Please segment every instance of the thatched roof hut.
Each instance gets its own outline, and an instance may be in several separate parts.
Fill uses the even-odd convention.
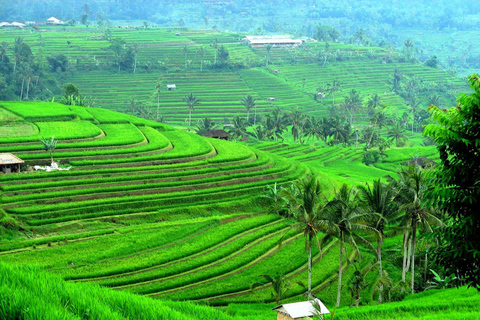
[[[228,140],[231,135],[227,132],[223,130],[211,130],[202,135],[208,137],[210,137],[224,140]]]
[[[24,163],[25,162],[21,159],[10,153],[0,153],[0,171],[1,171],[6,174],[13,172],[20,172],[20,165]]]

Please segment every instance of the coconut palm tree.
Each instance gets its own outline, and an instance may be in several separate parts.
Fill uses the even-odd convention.
[[[206,51],[204,47],[202,46],[201,45],[197,52],[197,54],[200,58],[200,70],[202,73],[203,69],[203,66],[204,58]]]
[[[366,210],[372,214],[372,226],[378,231],[377,254],[377,259],[379,267],[379,279],[383,279],[382,254],[382,245],[384,240],[385,230],[388,224],[395,222],[398,217],[398,212],[394,200],[394,193],[390,186],[382,183],[380,179],[373,181],[373,186],[368,185],[364,186],[360,186],[360,190],[361,204]],[[381,285],[379,292],[379,303],[383,303],[383,288]]]
[[[345,243],[351,244],[356,251],[359,252],[357,241],[360,241],[370,246],[372,245],[361,235],[366,232],[376,234],[377,232],[374,228],[364,223],[372,218],[371,214],[363,210],[360,205],[358,193],[356,189],[343,184],[332,200],[327,204],[326,209],[325,219],[328,220],[326,232],[330,235],[338,239],[340,243],[337,301],[336,306],[340,306],[343,266],[343,254],[346,253],[345,247]]]
[[[406,142],[408,139],[405,134],[405,130],[397,120],[388,132],[387,138],[391,140],[389,141],[394,141],[395,139],[396,147],[401,147],[405,146]]]
[[[281,299],[285,298],[287,292],[290,288],[290,282],[284,274],[272,275],[263,274],[258,276],[264,278],[272,287],[272,296],[275,300],[275,303],[278,305]],[[260,282],[256,282],[250,286],[251,290],[257,287],[264,285],[264,283]]]
[[[271,60],[271,53],[272,45],[268,44],[266,47],[265,65],[267,68],[268,66],[268,65]]]
[[[432,232],[432,225],[442,225],[443,223],[436,215],[436,213],[432,207],[428,208],[424,206],[425,194],[428,184],[428,180],[423,169],[418,165],[401,168],[398,172],[398,180],[390,179],[392,186],[396,191],[396,200],[399,204],[399,210],[403,215],[401,223],[405,229],[403,245],[404,249],[404,257],[402,278],[405,282],[405,275],[410,265],[411,271],[411,288],[413,294],[414,288],[415,255],[417,240],[417,234],[419,227],[427,232]],[[408,241],[408,250],[407,246]]]
[[[187,105],[189,114],[189,126],[191,126],[191,114],[195,107],[196,106],[200,104],[200,100],[197,99],[193,94],[194,93],[189,93],[191,94],[186,95],[183,100]]]
[[[157,104],[156,117],[157,122],[159,118],[159,111],[160,105],[159,101],[161,90],[162,85],[161,82],[157,82],[156,87],[155,85],[155,90],[157,97]]]
[[[197,129],[196,133],[200,135],[202,135],[206,133],[211,130],[215,129],[217,126],[214,121],[207,117],[208,118],[200,119],[197,123]]]
[[[332,82],[327,84],[329,93],[332,95],[333,100],[332,105],[336,104],[335,103],[335,93],[341,91],[341,86],[342,86],[341,82],[336,79],[335,78]]]
[[[238,116],[236,116],[232,119],[232,123],[228,125],[225,125],[224,128],[228,128],[228,132],[231,134],[233,139],[244,137],[248,135],[247,130],[248,123],[245,118],[242,118]]]
[[[290,125],[292,126],[291,131],[294,138],[294,143],[296,143],[299,138],[305,124],[306,116],[302,113],[298,107],[295,107],[288,116]]]
[[[185,58],[184,61],[184,70],[187,70],[187,60],[189,49],[187,45],[185,44],[183,48],[184,58]]]
[[[216,38],[212,41],[211,41],[210,45],[214,50],[214,66],[216,66],[217,60],[218,49],[219,49],[218,43],[218,39]]]
[[[254,125],[256,124],[256,99],[255,99],[250,95],[245,95],[240,102],[244,105],[247,110],[247,121],[249,121],[249,111],[250,113],[251,108],[255,108]]]
[[[323,216],[325,204],[324,197],[322,193],[320,182],[315,176],[308,176],[303,179],[296,182],[290,188],[285,190],[284,196],[288,205],[292,211],[296,222],[295,227],[302,231],[306,240],[306,249],[308,253],[308,278],[307,295],[311,297],[312,279],[312,242],[316,240],[321,254],[320,242],[318,238],[319,232],[327,228],[327,222]]]

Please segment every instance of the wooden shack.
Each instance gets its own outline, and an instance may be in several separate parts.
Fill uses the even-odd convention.
[[[176,89],[176,84],[169,84],[166,86],[168,91],[172,91]]]
[[[0,153],[0,171],[6,174],[14,172],[20,172],[20,165],[24,163],[24,161],[14,155],[10,153]]]
[[[271,310],[277,311],[277,320],[293,320],[308,319],[316,315],[324,315],[330,313],[324,304],[317,298],[313,299],[313,300],[294,303],[284,304],[276,307]]]
[[[207,132],[202,136],[215,138],[217,139],[228,140],[230,136],[231,135],[227,132],[223,130],[211,130]]]

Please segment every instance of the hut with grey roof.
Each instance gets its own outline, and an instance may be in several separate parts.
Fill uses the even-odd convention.
[[[316,315],[323,315],[331,313],[321,301],[320,299],[316,298],[312,300],[294,303],[284,304],[276,307],[271,310],[277,311],[277,320],[294,320],[307,319]]]
[[[14,155],[10,153],[0,153],[0,171],[6,174],[14,172],[20,172],[20,165],[24,163],[24,161]]]

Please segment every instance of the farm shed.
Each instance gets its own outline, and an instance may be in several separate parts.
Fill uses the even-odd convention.
[[[315,303],[318,307],[318,309],[322,315],[330,313],[324,304],[317,298],[313,300],[308,301],[286,304],[281,305],[274,308],[271,310],[277,311],[277,320],[290,320],[305,319],[314,316],[316,312],[314,305]]]
[[[217,139],[228,140],[230,136],[230,134],[223,130],[211,130],[209,131],[202,136],[215,138]]]
[[[6,174],[13,172],[20,172],[20,165],[24,163],[24,161],[14,155],[10,153],[0,153],[0,171],[1,171]]]
[[[170,91],[172,91],[176,89],[176,84],[168,84],[167,86],[167,90]]]
[[[403,166],[415,165],[419,166],[423,168],[430,166],[433,166],[437,164],[436,162],[425,157],[416,157],[418,158],[414,158],[407,162],[402,163]]]
[[[47,25],[63,25],[66,23],[54,17],[50,17],[50,18],[46,20]]]
[[[299,39],[293,39],[287,35],[280,35],[278,36],[246,36],[245,39],[252,47],[259,47],[268,45],[275,46],[298,46],[303,44],[303,41]]]

